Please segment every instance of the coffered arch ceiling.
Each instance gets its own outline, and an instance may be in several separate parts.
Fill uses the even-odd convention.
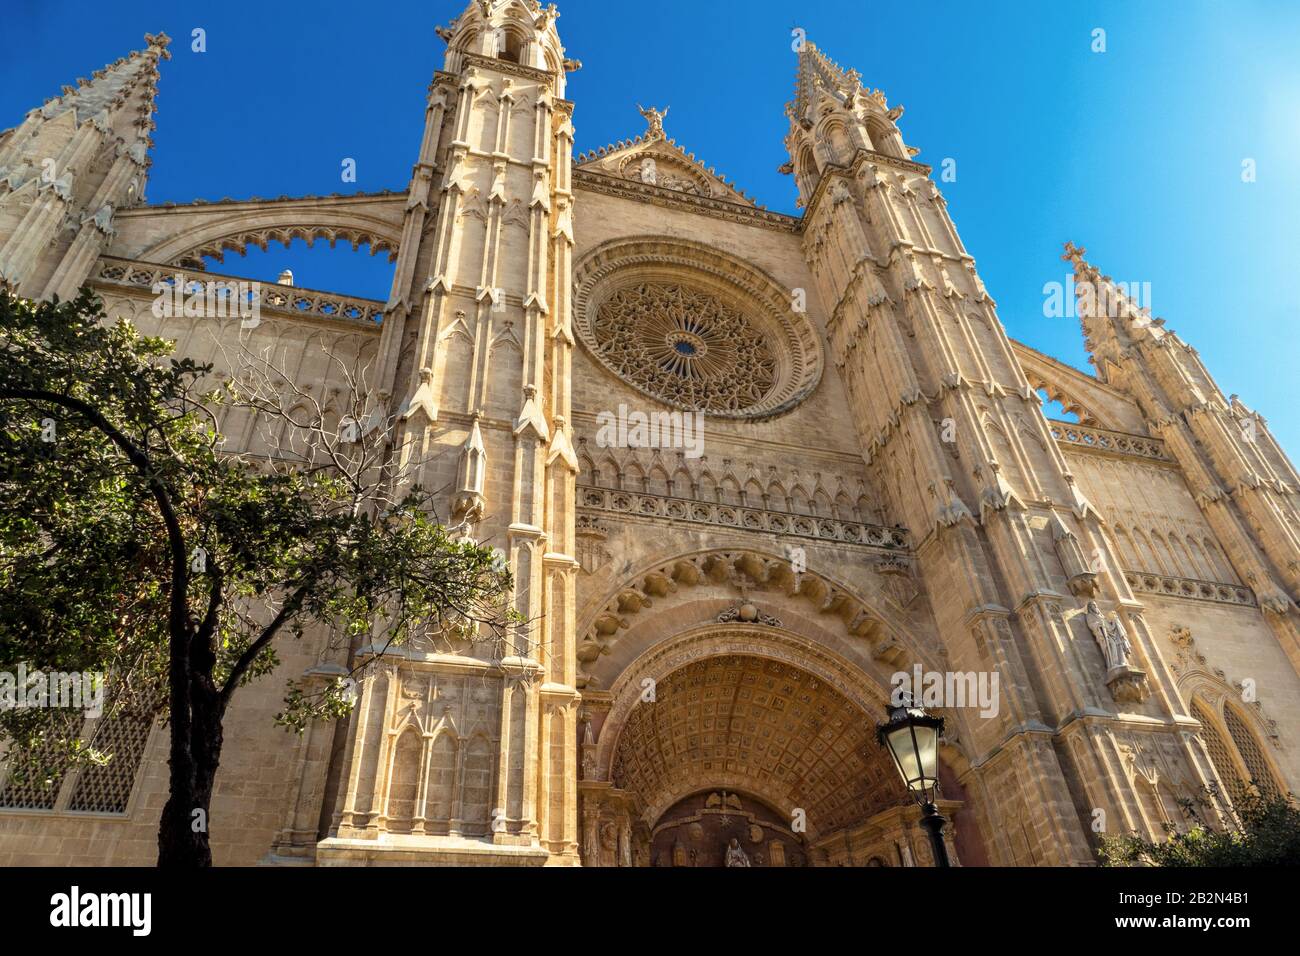
[[[613,755],[612,778],[616,787],[636,793],[647,823],[653,824],[662,812],[684,796],[708,788],[725,788],[750,793],[787,813],[804,810],[809,835],[829,833],[860,822],[907,799],[895,769],[874,737],[875,719],[823,678],[790,662],[742,654],[727,654],[689,662],[656,681],[653,701],[635,705],[622,726]]]

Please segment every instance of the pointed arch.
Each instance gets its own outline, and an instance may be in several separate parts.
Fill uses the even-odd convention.
[[[1140,563],[1138,570],[1145,571],[1149,573],[1161,573],[1160,566],[1154,555],[1154,551],[1150,541],[1142,528],[1133,528],[1133,538],[1135,547]]]
[[[1214,768],[1230,799],[1238,799],[1244,791],[1244,785],[1236,763],[1209,705],[1199,698],[1194,697],[1191,703],[1192,713],[1201,724],[1201,737]]]
[[[815,514],[812,505],[812,497],[800,482],[796,482],[792,487],[789,494],[790,510],[793,514],[811,515]]]
[[[414,820],[420,813],[417,803],[419,785],[422,769],[423,741],[421,734],[411,723],[398,736],[392,752],[387,804],[387,828],[393,832],[410,832]]]
[[[1113,529],[1113,533],[1117,551],[1125,569],[1137,568],[1139,563],[1135,553],[1133,543],[1125,527],[1120,524],[1116,524]]]
[[[1202,539],[1206,551],[1217,572],[1216,580],[1222,581],[1226,583],[1240,583],[1238,578],[1222,551],[1214,540],[1207,536]]]
[[[832,515],[838,520],[851,520],[860,521],[861,519],[852,501],[842,488],[834,497]]]
[[[733,474],[726,474],[719,485],[719,502],[725,504],[735,506],[742,504],[742,489]]]
[[[604,486],[609,488],[623,490],[624,486],[623,481],[624,477],[622,468],[620,464],[610,451],[606,450],[602,456],[600,456],[596,473],[601,475],[604,480]]]
[[[699,490],[697,495],[701,500],[713,502],[720,502],[718,484],[710,469],[707,466],[701,470],[698,481]]]
[[[455,733],[451,729],[443,727],[438,731],[429,750],[429,764],[425,816],[427,820],[442,824],[448,824],[453,816],[459,741]]]
[[[649,470],[646,476],[645,489],[647,493],[659,495],[667,495],[669,488],[669,475],[661,463],[655,463]]]
[[[831,500],[828,492],[823,488],[818,487],[813,494],[812,501],[813,515],[820,517],[829,517],[833,516],[833,509]]]
[[[481,834],[487,831],[490,820],[491,788],[496,750],[496,744],[485,732],[479,731],[471,736],[465,748],[465,756],[460,790],[461,794],[461,815],[466,833]]]
[[[1250,724],[1235,704],[1225,699],[1222,713],[1225,727],[1246,772],[1246,779],[1267,796],[1276,796],[1282,791],[1272,762],[1267,756]]]
[[[623,472],[624,482],[622,486],[625,490],[640,492],[646,491],[649,479],[645,471],[638,461],[632,459],[627,462]]]
[[[694,478],[684,464],[679,464],[669,480],[668,487],[669,495],[680,498],[695,497],[696,483]]]
[[[1274,795],[1285,792],[1287,788],[1280,782],[1284,779],[1261,742],[1261,725],[1257,718],[1236,704],[1236,691],[1220,678],[1198,669],[1179,682],[1190,687],[1191,714],[1202,724],[1201,736],[1217,773],[1231,799],[1237,803],[1248,793],[1251,783],[1264,795]]]

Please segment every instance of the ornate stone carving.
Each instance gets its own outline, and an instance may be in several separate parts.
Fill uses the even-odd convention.
[[[382,316],[383,302],[320,292],[301,288],[272,286],[262,289],[260,308],[299,317],[307,316],[359,323],[376,326]],[[193,281],[238,283],[250,280],[191,269],[187,270],[174,266],[165,267],[106,256],[102,256],[90,281],[97,284],[150,289],[157,283],[170,281],[180,274],[182,283]]]
[[[1096,597],[1099,588],[1098,577],[1088,564],[1078,540],[1059,515],[1054,513],[1052,517],[1051,529],[1056,552],[1066,576],[1071,592],[1078,596]]]
[[[576,557],[583,571],[588,574],[594,574],[609,561],[611,554],[604,545],[607,535],[605,528],[599,520],[589,515],[578,515],[576,519],[575,539]]]
[[[728,608],[718,614],[716,620],[720,623],[757,623],[775,627],[782,627],[782,622],[775,617],[762,611],[750,601],[743,601]]]
[[[787,292],[754,266],[697,243],[660,237],[640,237],[613,241],[592,251],[575,270],[575,322],[580,339],[603,365],[639,390],[669,405],[722,417],[753,419],[780,414],[802,401],[818,383],[823,366],[822,346],[814,327],[802,316],[790,310]]]
[[[672,496],[627,492],[611,489],[579,486],[579,508],[603,512],[661,518],[759,532],[767,532],[850,545],[887,549],[906,549],[909,545],[908,532],[904,529],[865,523],[804,515],[792,515],[786,512],[721,504],[706,501],[690,502]]]
[[[591,326],[596,350],[605,364],[634,385],[672,405],[714,413],[740,415],[769,396],[777,381],[777,361],[772,341],[740,311],[706,291],[685,284],[646,281],[619,289],[603,301]]]
[[[1062,444],[1107,454],[1168,462],[1173,461],[1161,439],[1145,437],[1101,428],[1049,420],[1049,430],[1055,440]]]
[[[1257,602],[1254,594],[1250,588],[1239,585],[1168,576],[1154,573],[1129,570],[1124,572],[1127,583],[1135,591],[1189,599],[1247,606],[1255,606]]]

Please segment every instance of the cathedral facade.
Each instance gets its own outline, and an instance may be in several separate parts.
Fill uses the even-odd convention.
[[[278,673],[238,691],[210,818],[215,860],[224,864],[721,865],[740,853],[753,865],[931,865],[931,848],[875,729],[900,675],[934,676],[947,729],[939,759],[950,856],[962,865],[1091,865],[1099,837],[1184,825],[1178,802],[1213,788],[1218,814],[1246,789],[1300,790],[1300,478],[1260,416],[1218,388],[1193,349],[1067,244],[1094,374],[1085,374],[1009,338],[932,176],[900,131],[901,110],[808,42],[800,51],[786,143],[801,216],[771,213],[668,136],[666,111],[645,107],[639,135],[577,155],[558,11],[529,0],[474,0],[447,29],[444,67],[433,75],[410,187],[378,194],[149,205],[143,197],[164,35],[38,107],[0,137],[0,277],[25,296],[69,298],[88,283],[118,315],[222,372],[223,343],[242,341],[282,356],[296,383],[328,407],[341,388],[332,358],[368,368],[375,406],[397,415],[406,442],[422,452],[424,486],[445,489],[445,516],[503,551],[515,576],[514,607],[533,625],[526,648],[504,660],[474,646],[355,648],[342,660],[310,636],[282,647]],[[166,790],[166,735],[158,726],[106,728],[113,762],[69,774],[50,794],[0,784],[0,864],[151,864]],[[256,327],[235,316],[155,316],[155,286],[173,276],[207,282],[224,253],[299,238],[370,246],[395,260],[392,293],[382,302],[276,284],[263,291]],[[273,725],[287,679],[329,679],[357,661],[369,662],[352,717],[291,735]],[[257,455],[258,429],[240,418],[222,422],[229,448]],[[1045,417],[1044,398],[1067,408],[1071,422]]]

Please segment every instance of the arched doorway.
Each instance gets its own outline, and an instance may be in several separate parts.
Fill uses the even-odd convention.
[[[594,865],[720,866],[739,849],[750,866],[863,865],[874,859],[886,865],[925,865],[930,857],[917,809],[908,799],[888,757],[873,738],[886,696],[856,668],[795,634],[775,627],[702,628],[661,643],[628,666],[608,693],[584,694],[590,720],[584,730],[582,798],[584,862]],[[945,800],[950,819],[962,803]]]
[[[660,867],[721,867],[738,865],[752,867],[801,867],[808,864],[808,850],[804,834],[795,831],[781,811],[746,793],[723,790],[712,790],[690,795],[667,810],[650,831],[650,865]]]

